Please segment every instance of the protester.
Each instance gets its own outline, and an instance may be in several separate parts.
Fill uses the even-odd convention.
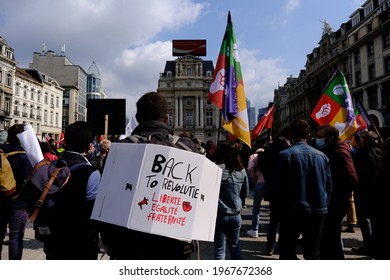
[[[390,252],[389,231],[387,222],[390,214],[388,203],[390,195],[389,181],[390,179],[390,138],[387,138],[383,143],[379,166],[371,185],[372,190],[370,198],[371,200],[370,207],[371,211],[372,229],[373,253],[374,258],[378,260],[390,260]]]
[[[54,162],[58,160],[59,158],[55,152],[53,151],[48,142],[40,142],[40,147],[45,160],[52,162]]]
[[[242,207],[242,203],[240,197],[241,188],[246,186],[248,183],[247,175],[238,149],[236,145],[223,142],[219,144],[219,147],[216,154],[216,163],[223,169],[219,197],[214,242],[214,258],[219,261],[226,258],[225,248],[227,245],[232,260],[237,260],[241,259],[240,239],[239,241],[242,218],[240,214]]]
[[[94,168],[86,158],[94,136],[94,132],[92,127],[89,123],[82,121],[77,121],[67,126],[65,133],[65,139],[66,151],[62,152],[61,159],[56,166],[61,167],[65,165],[71,168],[71,175],[66,185],[58,193],[54,210],[54,221],[50,224],[51,235],[44,244],[44,251],[48,260],[96,260],[99,250],[98,244],[99,238],[97,230],[94,223],[90,218],[97,193],[100,180],[100,172]]]
[[[206,157],[210,160],[214,162],[216,160],[214,159],[215,155],[216,146],[215,143],[211,140],[207,140],[209,141],[206,141],[205,145]]]
[[[248,161],[247,170],[250,178],[254,185],[253,200],[251,229],[246,232],[249,237],[258,238],[259,223],[261,202],[265,196],[267,190],[267,186],[264,179],[262,172],[262,166],[259,166],[258,162],[261,155],[260,153],[264,153],[264,148],[258,148],[255,153],[250,156]]]
[[[8,136],[8,134],[6,130],[1,130],[0,133],[0,146],[4,144],[7,140]]]
[[[103,241],[112,259],[131,260],[129,259],[169,260],[188,259],[195,250],[195,242],[189,242],[163,236],[146,233],[117,226],[107,225],[103,236]],[[136,104],[137,109],[136,118],[139,124],[132,132],[131,136],[122,140],[123,143],[133,143],[131,138],[143,137],[150,140],[151,143],[176,147],[172,131],[168,126],[168,115],[167,102],[161,94],[154,92],[148,92],[139,99]],[[132,163],[130,158],[128,164],[131,169]]]
[[[332,184],[333,188],[326,217],[324,224],[324,228],[321,240],[321,259],[336,260],[345,259],[343,248],[343,243],[341,237],[342,222],[349,209],[352,192],[356,187],[357,183],[357,177],[352,158],[350,146],[344,142],[339,137],[339,133],[338,129],[330,125],[318,127],[316,135],[316,139],[322,139],[324,143],[322,150],[329,158],[332,177]]]
[[[360,137],[361,142],[356,152],[353,157],[355,167],[358,178],[358,183],[354,195],[357,218],[363,239],[363,245],[358,248],[352,248],[352,250],[359,253],[368,255],[372,254],[372,233],[370,213],[370,197],[372,194],[372,184],[373,178],[377,170],[380,158],[381,151],[378,144],[378,135],[372,131],[363,131]]]
[[[292,123],[290,130],[293,143],[293,146],[280,152],[277,159],[277,167],[276,171],[278,175],[275,181],[280,219],[279,246],[281,260],[292,260],[297,259],[296,246],[300,234],[302,234],[304,251],[303,255],[306,260],[315,260],[320,258],[320,252],[319,247],[324,218],[328,211],[328,204],[332,186],[331,181],[331,172],[328,158],[320,151],[307,144],[310,134],[310,126],[305,120],[297,120]]]
[[[26,195],[21,195],[16,198],[13,195],[5,197],[5,196],[0,197],[0,252],[7,228],[7,223],[9,227],[9,260],[21,260],[23,252],[23,240],[28,217],[27,208],[28,201]],[[29,175],[33,168],[25,153],[17,136],[20,133],[24,132],[24,124],[15,124],[8,129],[7,143],[2,146],[2,150],[6,153],[17,152],[24,152],[7,156],[11,166],[16,182],[16,190],[15,195],[19,193],[23,187],[23,182]]]
[[[93,157],[90,161],[93,167],[94,166],[101,174],[103,171],[103,166],[104,160],[108,153],[110,149],[111,145],[111,141],[109,140],[104,139],[98,143],[98,156]]]
[[[266,255],[272,255],[278,251],[276,240],[277,235],[279,227],[279,217],[277,203],[277,197],[275,185],[275,181],[279,174],[275,172],[277,169],[277,157],[280,151],[284,150],[291,147],[290,135],[290,131],[288,127],[281,131],[279,136],[275,140],[268,144],[265,149],[263,158],[264,164],[263,163],[262,173],[264,177],[267,187],[267,197],[269,201],[270,213],[269,223],[267,232]]]

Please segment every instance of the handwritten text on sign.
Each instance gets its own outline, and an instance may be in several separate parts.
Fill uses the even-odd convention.
[[[152,174],[146,176],[146,188],[154,188],[159,187],[163,190],[167,190],[171,192],[171,195],[165,194],[159,194],[153,193],[152,202],[150,210],[151,211],[147,216],[148,221],[158,222],[166,224],[176,224],[185,227],[186,219],[185,213],[192,211],[192,206],[189,200],[183,200],[182,196],[188,197],[190,199],[197,199],[199,196],[199,188],[192,184],[193,180],[192,179],[196,172],[197,166],[191,166],[191,163],[185,164],[184,162],[175,160],[175,158],[167,158],[160,154],[156,154],[151,169]],[[142,201],[139,202],[140,207],[148,202],[148,198],[144,197]],[[159,182],[157,178],[160,174],[164,176],[163,181]],[[180,207],[183,211],[179,211]]]

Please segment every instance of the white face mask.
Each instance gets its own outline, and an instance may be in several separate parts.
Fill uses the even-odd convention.
[[[326,147],[325,139],[323,138],[316,138],[316,146],[320,149],[322,149]]]

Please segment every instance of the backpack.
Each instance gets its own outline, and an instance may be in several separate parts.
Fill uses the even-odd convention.
[[[16,190],[16,181],[13,173],[12,168],[7,158],[9,156],[11,156],[17,154],[25,154],[25,151],[15,151],[7,153],[5,153],[0,148],[0,193],[4,193],[5,195],[9,195],[13,194]]]
[[[44,242],[50,234],[50,213],[49,215],[50,210],[55,204],[56,196],[57,198],[59,192],[66,184],[70,175],[70,168],[64,167],[59,168],[53,165],[55,163],[45,160],[43,160],[35,165],[29,177],[26,179],[25,184],[20,194],[23,193],[28,197],[28,212],[31,216],[31,221],[33,224],[33,228],[35,232],[35,239],[39,241]]]
[[[185,150],[197,153],[201,153],[201,150],[197,146],[190,138],[186,137],[177,137],[170,135],[165,135],[158,133],[154,133],[148,136],[132,135],[125,137],[121,142],[130,143],[148,143],[174,147]]]

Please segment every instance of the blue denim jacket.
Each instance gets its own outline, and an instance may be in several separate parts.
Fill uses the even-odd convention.
[[[318,214],[327,214],[327,209],[332,188],[331,175],[329,160],[324,153],[310,146],[304,141],[299,141],[289,148],[279,153],[277,160],[276,185],[276,189],[280,205],[281,214],[287,212],[307,215]]]
[[[218,213],[235,214],[239,214],[242,208],[242,204],[240,196],[241,187],[245,187],[249,185],[246,171],[244,169],[240,171],[235,171],[231,172],[227,169],[226,169],[224,164],[218,165],[223,169],[221,183],[219,198],[218,207]]]

